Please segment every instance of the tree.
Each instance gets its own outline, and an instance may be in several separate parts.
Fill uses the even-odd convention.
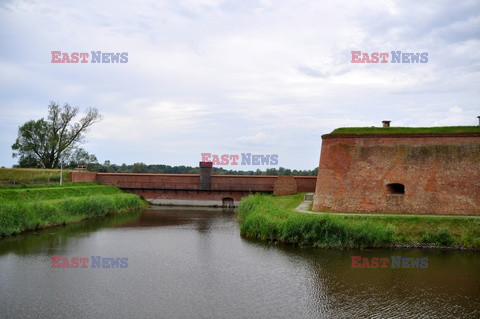
[[[79,111],[79,107],[72,107],[67,103],[62,107],[57,103],[51,102],[48,108],[48,115],[47,120],[41,119],[36,121],[32,120],[19,127],[18,136],[12,147],[13,152],[11,156],[19,158],[19,167],[28,167],[53,168],[59,167],[60,159],[65,155],[68,157],[75,154],[79,149],[79,144],[83,143],[86,132],[90,126],[99,121],[102,117],[96,108],[90,108],[86,110],[84,117],[80,118],[78,122],[73,122],[77,116]],[[64,158],[64,160],[70,160],[70,158]]]
[[[142,162],[138,162],[133,164],[132,171],[134,173],[146,173],[148,168],[146,164]]]
[[[72,153],[65,151],[63,155],[62,156],[62,161],[67,164],[68,167],[73,169],[74,168],[80,166],[78,165],[83,165],[87,166],[90,164],[98,164],[98,161],[95,155],[89,153],[81,147],[76,147],[78,148],[73,149],[73,153]]]

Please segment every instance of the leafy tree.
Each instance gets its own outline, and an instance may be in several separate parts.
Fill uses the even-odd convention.
[[[130,170],[134,173],[147,173],[148,168],[147,165],[141,162],[139,163],[134,163],[132,169]]]
[[[87,166],[90,164],[95,164],[99,163],[95,155],[91,154],[90,154],[85,150],[82,148],[78,147],[78,148],[73,149],[73,153],[72,153],[65,151],[63,156],[62,157],[62,161],[66,163],[68,163],[68,167],[70,168],[74,168],[80,166],[78,165],[83,165]]]
[[[278,173],[276,169],[274,168],[269,168],[267,169],[266,170],[266,175],[278,175]]]
[[[62,107],[57,103],[51,102],[48,108],[48,115],[47,119],[33,120],[27,122],[18,128],[18,136],[12,147],[13,152],[12,157],[19,157],[19,167],[28,167],[53,168],[59,167],[60,158],[64,155],[70,156],[78,151],[79,145],[84,141],[85,133],[89,127],[100,120],[101,116],[96,108],[90,108],[86,110],[84,117],[80,118],[78,122],[73,122],[77,116],[79,111],[78,107],[72,107],[67,103]]]

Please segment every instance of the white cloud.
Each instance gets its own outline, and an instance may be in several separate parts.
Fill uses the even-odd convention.
[[[269,142],[268,141],[270,140],[267,134],[266,134],[262,132],[258,132],[252,135],[242,136],[241,136],[235,139],[235,141],[240,142],[244,142],[256,144]]]
[[[81,3],[57,1],[11,1],[0,4],[0,34],[4,44],[0,53],[0,132],[4,137],[16,135],[16,127],[29,119],[46,116],[48,101],[54,100],[84,107],[97,106],[105,119],[91,130],[86,148],[97,154],[100,160],[107,158],[114,162],[142,161],[148,163],[195,164],[201,151],[226,152],[230,150],[241,152],[256,149],[281,154],[284,166],[301,169],[317,166],[321,136],[339,126],[378,126],[383,119],[392,119],[392,124],[417,126],[440,125],[475,125],[480,103],[480,63],[476,54],[480,49],[479,27],[480,7],[479,2],[357,1],[217,1],[211,0],[157,1],[143,0],[136,3],[105,1]],[[422,65],[354,65],[350,63],[352,49],[372,52],[397,50],[429,53],[429,63]],[[61,50],[66,52],[98,50],[129,53],[128,64],[50,64],[50,50]],[[0,165],[11,165],[14,161],[9,158],[11,141],[5,138],[0,141]]]
[[[462,108],[458,107],[459,106],[455,106],[449,109],[449,111],[450,114],[459,114],[463,113],[463,112]]]

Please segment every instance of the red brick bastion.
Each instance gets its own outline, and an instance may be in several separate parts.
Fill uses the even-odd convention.
[[[402,134],[392,133],[388,134],[328,134],[322,136],[322,147],[313,207],[314,211],[359,212],[384,212],[430,214],[462,214],[467,215],[480,214],[480,133],[436,133]]]

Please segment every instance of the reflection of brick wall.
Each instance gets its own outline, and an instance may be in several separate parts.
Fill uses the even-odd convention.
[[[354,212],[393,212],[441,214],[480,214],[480,133],[462,134],[370,135],[354,136],[324,135],[313,208],[315,210]],[[404,194],[392,193],[387,184],[404,184]]]

